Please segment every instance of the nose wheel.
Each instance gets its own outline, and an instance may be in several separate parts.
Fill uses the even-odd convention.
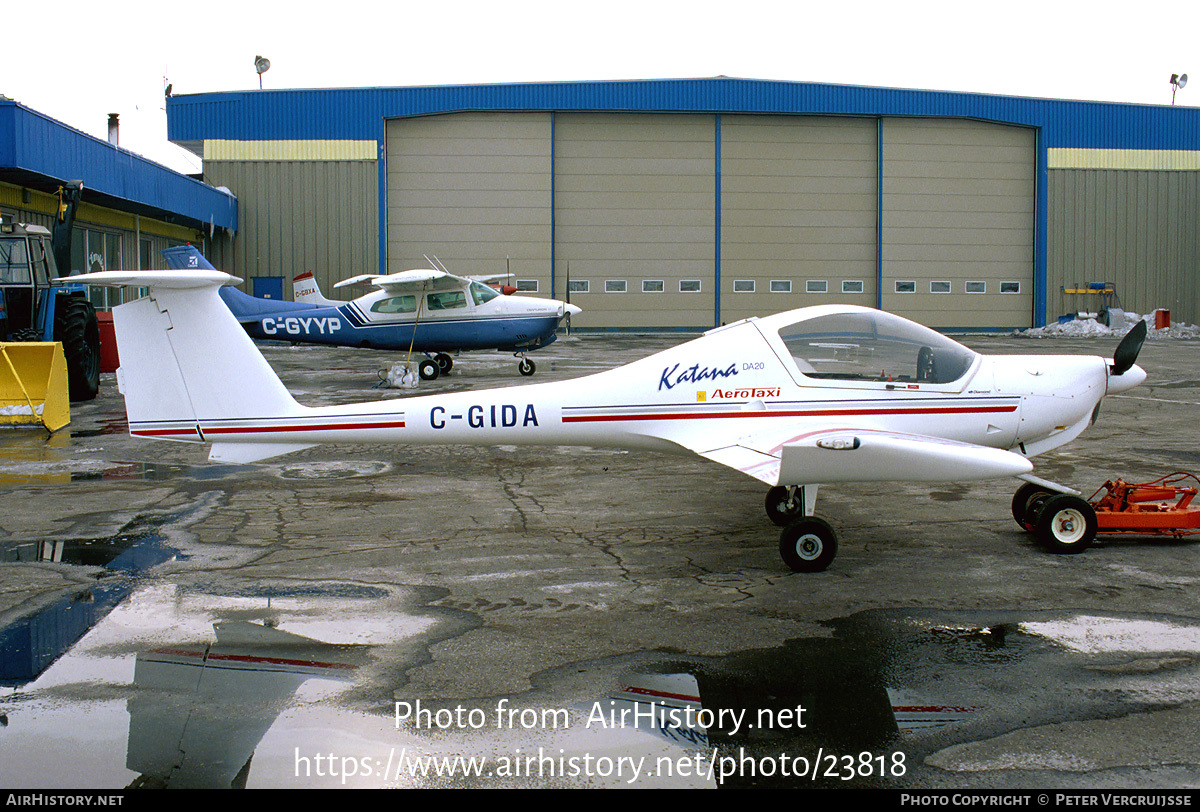
[[[535,373],[536,369],[534,362],[525,357],[522,357],[518,365],[518,370],[521,375],[526,377],[531,376]]]
[[[1081,553],[1089,547],[1095,538],[1098,526],[1095,510],[1085,499],[1067,494],[1057,494],[1046,499],[1041,504],[1036,516],[1032,516],[1035,535],[1040,543],[1050,552],[1068,554]]]

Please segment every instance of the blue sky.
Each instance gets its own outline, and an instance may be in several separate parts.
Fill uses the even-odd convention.
[[[1170,105],[1170,74],[1200,70],[1196,57],[1200,5],[1151,1],[1122,7],[1080,2],[859,2],[835,5],[827,2],[609,0],[605,3],[454,0],[421,3],[351,0],[322,4],[216,0],[183,4],[64,0],[30,13],[29,36],[6,37],[0,52],[0,93],[96,136],[105,137],[108,112],[121,115],[121,145],[181,171],[199,171],[199,160],[167,142],[163,90],[169,80],[176,94],[258,88],[253,57],[262,54],[273,64],[262,80],[265,88],[338,87],[729,76]],[[1176,104],[1200,105],[1200,80],[1178,94]]]

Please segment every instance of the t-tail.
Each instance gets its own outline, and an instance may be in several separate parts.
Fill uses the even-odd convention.
[[[308,443],[222,443],[222,436],[237,435],[240,426],[262,423],[263,418],[288,418],[308,412],[292,397],[219,296],[220,286],[241,281],[217,270],[191,269],[173,271],[103,272],[86,275],[88,284],[119,286],[150,286],[150,295],[114,308],[113,317],[121,353],[118,386],[125,398],[130,432],[134,436],[214,443],[211,459],[248,462],[307,447]]]

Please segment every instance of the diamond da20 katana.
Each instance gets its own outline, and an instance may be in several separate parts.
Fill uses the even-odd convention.
[[[837,539],[829,524],[813,515],[818,485],[875,481],[962,481],[1015,476],[1027,481],[1014,499],[1014,514],[1036,501],[1039,532],[1049,546],[1067,552],[1090,543],[1086,501],[1032,475],[1030,458],[1074,440],[1091,422],[1104,396],[1131,389],[1147,377],[1135,361],[1145,335],[1145,324],[1127,334],[1112,359],[1077,356],[983,356],[924,326],[885,312],[855,306],[825,305],[740,321],[633,363],[573,380],[333,406],[307,407],[296,402],[218,295],[220,286],[240,281],[219,271],[97,272],[74,280],[91,284],[146,286],[149,295],[113,310],[122,366],[119,374],[131,435],[211,444],[211,460],[252,462],[322,443],[570,445],[695,454],[745,473],[767,484],[767,515],[782,527],[780,549],[784,562],[795,571],[823,571],[836,555]]]

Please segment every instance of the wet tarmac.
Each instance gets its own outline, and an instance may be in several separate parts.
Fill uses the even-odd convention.
[[[236,787],[588,787],[1195,788],[1200,782],[1200,547],[1194,539],[1105,539],[1080,556],[1047,555],[1011,519],[1012,481],[921,486],[900,484],[824,487],[817,508],[841,535],[838,558],[824,574],[792,574],[781,564],[760,483],[702,460],[583,449],[320,447],[252,465],[209,464],[205,447],[130,439],[112,376],[105,376],[100,399],[74,407],[71,426],[53,435],[31,428],[0,430],[0,786],[11,788]],[[1199,342],[1149,340],[1141,356],[1148,384],[1104,402],[1099,421],[1073,444],[1038,459],[1035,473],[1090,493],[1115,476],[1136,482],[1200,466],[1195,413],[1200,401]],[[267,357],[301,401],[318,405],[412,394],[376,386],[394,354],[269,344]],[[574,378],[680,342],[678,338],[575,336],[539,352],[536,381]],[[422,384],[416,393],[525,384],[509,355],[462,355],[449,377]],[[965,342],[985,352],[1110,354],[1116,340],[979,337]]]

